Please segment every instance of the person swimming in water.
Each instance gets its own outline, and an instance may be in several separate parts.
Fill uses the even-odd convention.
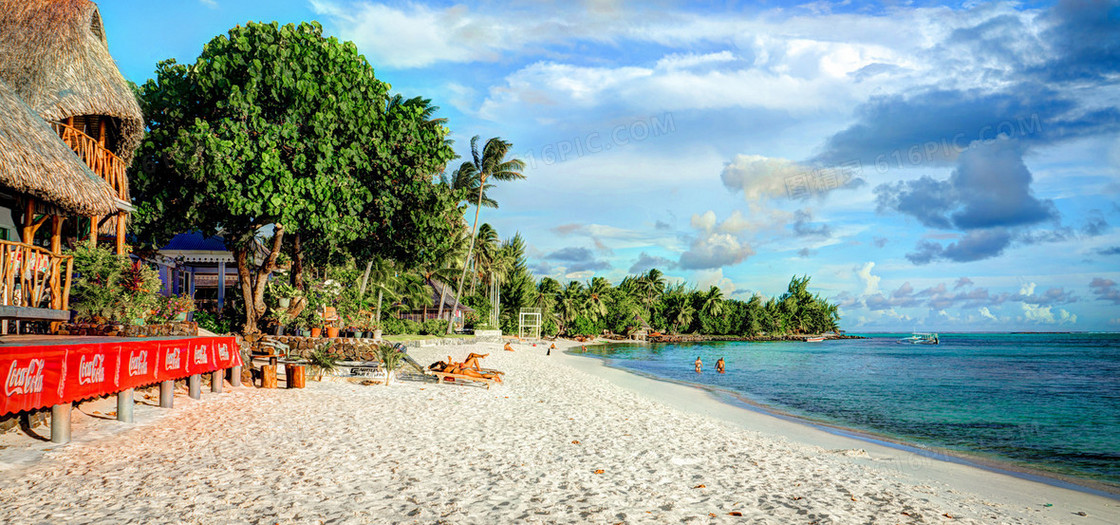
[[[717,362],[716,364],[716,368],[717,372],[721,374],[725,373],[725,362],[722,356]]]
[[[698,356],[695,361],[695,370],[698,374],[702,373],[702,366],[703,366],[701,358]]]

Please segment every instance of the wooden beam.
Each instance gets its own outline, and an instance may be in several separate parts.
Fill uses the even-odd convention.
[[[116,237],[116,253],[119,255],[125,255],[126,246],[125,241],[126,213],[122,212],[117,212]]]
[[[52,253],[57,255],[61,254],[61,232],[63,220],[63,217],[56,215],[51,215],[52,223],[51,251]]]
[[[98,220],[96,216],[89,216],[90,221],[89,240],[93,245],[96,245],[98,236]]]
[[[0,305],[0,319],[15,320],[35,320],[58,321],[67,322],[70,318],[70,314],[69,310],[56,310],[48,308],[43,308],[19,306]]]
[[[35,213],[36,203],[35,198],[28,198],[24,212],[22,237],[21,238],[21,242],[28,244],[33,244],[33,240],[34,230],[32,230],[33,218]]]
[[[31,229],[29,238],[33,239],[36,234],[38,230],[46,221],[51,216],[43,215],[30,226]],[[28,244],[33,244],[32,242],[28,241]]]

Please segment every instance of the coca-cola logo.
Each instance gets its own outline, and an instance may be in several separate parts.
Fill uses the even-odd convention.
[[[206,353],[207,347],[204,345],[200,345],[195,348],[193,361],[195,365],[202,364],[206,364],[208,361]]]
[[[228,361],[229,359],[228,344],[219,344],[218,347],[218,356],[221,361]]]
[[[130,351],[128,363],[128,373],[130,377],[148,374],[148,353],[145,349],[141,351],[137,352]]]
[[[180,348],[169,348],[165,354],[165,370],[176,370],[181,367],[180,354]]]
[[[13,360],[9,367],[5,384],[5,395],[9,397],[13,395],[38,393],[42,391],[43,385],[43,376],[45,368],[45,360],[41,359],[31,359],[26,366],[20,368],[18,360]]]
[[[104,381],[105,375],[104,362],[105,358],[104,354],[94,354],[87,362],[85,354],[80,357],[78,378],[79,384],[100,383]]]

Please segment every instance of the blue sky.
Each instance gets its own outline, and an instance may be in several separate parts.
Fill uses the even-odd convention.
[[[169,3],[118,1],[100,4],[112,53],[128,79],[142,83],[162,58],[192,62],[208,39],[248,20],[291,22],[319,20],[327,33],[355,42],[382,79],[406,96],[424,95],[442,108],[461,154],[473,135],[504,137],[527,164],[526,180],[500,185],[491,194],[502,206],[481,213],[505,237],[523,233],[534,272],[564,280],[604,276],[614,280],[656,266],[670,276],[701,286],[718,285],[731,297],[781,294],[792,274],[810,274],[814,291],[839,302],[847,330],[1120,330],[1120,89],[1120,7],[1116,2],[998,3],[732,2],[525,2],[433,3],[335,0],[279,1],[198,0]]]

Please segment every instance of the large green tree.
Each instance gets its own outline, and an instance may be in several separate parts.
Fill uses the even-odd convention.
[[[373,69],[352,43],[323,37],[321,27],[314,22],[295,25],[248,23],[210,40],[194,64],[183,65],[171,60],[160,63],[155,77],[140,88],[141,105],[148,120],[148,131],[130,179],[136,206],[137,233],[158,244],[177,232],[194,229],[209,234],[222,234],[237,260],[241,289],[246,305],[245,331],[252,332],[265,310],[264,289],[287,232],[298,232],[309,241],[342,246],[363,238],[393,259],[423,257],[436,236],[462,227],[461,215],[454,214],[456,199],[432,183],[432,178],[454,154],[445,143],[446,128],[425,118],[423,103],[403,104],[395,116],[387,108],[389,86],[375,78]],[[254,258],[254,240],[267,228],[274,230],[265,258]],[[419,241],[420,250],[408,244]]]

